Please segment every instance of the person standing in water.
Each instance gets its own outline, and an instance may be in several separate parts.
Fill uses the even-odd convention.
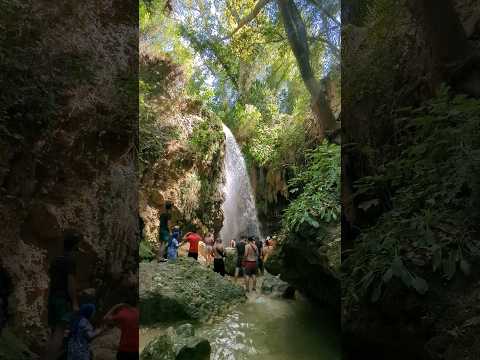
[[[245,247],[245,258],[244,262],[245,274],[245,279],[246,291],[249,292],[250,290],[250,280],[252,280],[252,290],[256,292],[256,278],[258,258],[258,250],[255,244],[254,237],[249,237],[247,245]]]
[[[214,268],[214,272],[218,273],[222,276],[225,276],[225,265],[224,261],[225,253],[224,245],[222,244],[222,240],[219,238],[217,238],[213,247],[213,253],[214,261],[213,259]]]
[[[80,234],[71,230],[65,232],[63,243],[63,255],[56,257],[51,264],[49,270],[50,282],[48,302],[48,322],[51,332],[43,359],[50,360],[56,360],[63,351],[62,345],[64,338],[64,334],[67,329],[72,313],[79,311],[79,302],[77,297],[76,284],[76,276],[77,272],[76,265],[76,254],[78,250],[78,245],[82,238]]]
[[[243,260],[244,260],[246,240],[245,236],[241,236],[240,241],[236,243],[237,256],[236,269],[235,267],[234,281],[236,282],[241,271],[243,277],[244,273],[243,266]]]
[[[165,206],[165,212],[160,215],[159,222],[159,242],[158,261],[166,261],[165,257],[167,245],[170,239],[169,222],[171,219],[171,215],[172,203],[166,201]]]
[[[212,253],[213,255],[213,248],[215,243],[213,233],[209,232],[205,238],[204,237],[204,241],[206,246],[206,254],[207,252],[206,259],[206,263],[208,267],[211,263],[212,263],[213,259]]]
[[[255,244],[257,248],[257,250],[258,258],[257,256],[258,262],[257,260],[258,271],[259,275],[263,275],[264,268],[263,263],[263,242],[256,236],[254,237],[255,241]]]
[[[265,244],[265,245],[262,250],[263,261],[264,265],[267,261],[273,249],[272,242],[270,238],[271,237],[267,237]]]
[[[202,237],[199,234],[195,233],[196,229],[195,228],[193,232],[188,232],[183,238],[183,240],[180,245],[181,247],[185,242],[189,241],[189,246],[188,257],[191,257],[198,261],[198,254],[199,242],[202,241]]]

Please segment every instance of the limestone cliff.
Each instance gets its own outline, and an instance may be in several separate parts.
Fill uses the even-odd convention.
[[[164,211],[166,201],[173,203],[172,224],[179,225],[185,232],[190,224],[197,224],[203,232],[210,230],[217,234],[220,230],[223,222],[221,207],[223,200],[222,184],[223,178],[224,138],[221,123],[214,115],[203,108],[201,102],[189,98],[184,91],[185,82],[181,68],[169,59],[163,57],[144,55],[141,59],[141,78],[147,78],[149,74],[156,74],[155,80],[161,90],[157,93],[147,96],[146,102],[153,120],[141,123],[140,132],[147,140],[149,135],[146,131],[150,129],[162,132],[161,147],[154,156],[149,157],[145,156],[140,184],[139,203],[141,216],[145,224],[144,235],[152,246],[156,246],[160,214]]]

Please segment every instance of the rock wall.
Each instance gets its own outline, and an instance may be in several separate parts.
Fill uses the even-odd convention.
[[[135,150],[138,102],[130,90],[136,86],[137,62],[135,29],[132,15],[102,0],[97,5],[69,1],[58,4],[23,2],[20,10],[18,2],[12,1],[7,9],[14,11],[8,19],[14,47],[1,47],[10,61],[3,70],[11,75],[2,80],[2,87],[10,90],[1,95],[0,150],[0,216],[2,224],[0,247],[1,259],[14,284],[13,293],[10,297],[10,326],[17,336],[36,349],[41,347],[47,331],[47,297],[49,284],[48,269],[50,261],[63,251],[62,233],[66,229],[76,229],[85,236],[78,262],[78,289],[96,288],[100,310],[107,306],[121,294],[123,275],[137,268],[138,247],[137,243],[138,227],[136,160]],[[29,16],[26,22],[21,16]]]
[[[377,16],[373,21],[366,21],[365,14],[361,16],[359,11],[341,12],[354,17],[342,25],[342,63],[344,76],[342,80],[343,122],[343,143],[362,145],[357,147],[351,146],[342,149],[342,201],[344,205],[342,223],[342,250],[350,250],[355,247],[355,240],[360,228],[366,228],[374,223],[385,209],[372,208],[368,212],[360,207],[360,202],[371,199],[353,199],[353,182],[365,176],[370,176],[382,171],[381,166],[385,160],[391,158],[404,149],[402,144],[398,144],[397,109],[408,106],[416,106],[435,95],[436,89],[432,87],[433,65],[432,55],[421,29],[412,18],[404,0],[384,6],[372,7]],[[428,268],[422,274],[429,283],[430,288],[426,295],[421,295],[394,281],[386,288],[380,300],[373,304],[369,299],[344,299],[342,313],[342,325],[344,344],[350,358],[431,359],[465,359],[477,356],[480,347],[473,334],[480,326],[474,319],[475,308],[471,301],[478,296],[478,271],[465,278],[461,275],[448,283]],[[471,46],[478,49],[480,36],[480,9],[474,0],[453,0]],[[346,4],[353,10],[361,2],[349,0]],[[362,267],[362,263],[353,263],[349,271]],[[346,273],[345,279],[352,274]],[[345,256],[348,262],[348,252]]]
[[[171,224],[180,225],[185,234],[190,224],[197,224],[203,233],[211,231],[218,235],[223,223],[223,214],[221,210],[223,199],[222,185],[224,181],[223,170],[224,148],[224,138],[221,123],[214,115],[202,109],[201,103],[191,99],[183,92],[184,82],[181,68],[173,63],[167,58],[152,58],[144,55],[142,62],[145,72],[160,68],[165,69],[156,80],[163,86],[162,94],[148,100],[154,105],[155,123],[156,128],[168,129],[172,135],[165,138],[162,150],[155,159],[146,163],[140,182],[139,205],[141,216],[145,224],[144,234],[147,240],[156,248],[160,213],[165,211],[166,201],[173,203],[172,219]],[[198,147],[196,141],[204,141]]]
[[[280,239],[278,247],[268,259],[265,265],[267,270],[272,274],[276,275],[306,295],[316,303],[326,305],[339,312],[340,308],[340,237],[339,227],[330,229],[324,234],[308,225],[304,225],[296,232],[290,233],[285,238]]]

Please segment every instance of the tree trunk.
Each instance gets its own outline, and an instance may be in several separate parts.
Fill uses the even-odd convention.
[[[293,52],[298,64],[302,79],[311,96],[311,107],[316,119],[317,131],[317,136],[321,139],[325,138],[326,134],[335,129],[335,119],[324,93],[321,88],[320,84],[315,77],[310,62],[310,57],[306,29],[300,14],[293,0],[278,0],[278,2],[290,46]]]
[[[432,59],[432,76],[431,83],[434,88],[438,88],[441,83],[445,82],[460,91],[476,96],[480,96],[480,72],[479,57],[475,54],[468,41],[462,24],[455,10],[451,0],[409,0],[408,2],[411,13],[414,18],[422,28],[425,38],[425,42],[431,51]]]

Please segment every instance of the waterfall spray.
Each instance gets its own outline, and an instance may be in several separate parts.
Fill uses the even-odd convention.
[[[254,196],[248,175],[244,158],[239,146],[235,138],[229,128],[223,125],[223,129],[226,138],[224,168],[226,178],[224,190],[225,198],[222,208],[224,216],[223,226],[221,230],[220,235],[225,243],[233,238],[237,239],[243,235],[250,236],[255,235],[261,237]]]

